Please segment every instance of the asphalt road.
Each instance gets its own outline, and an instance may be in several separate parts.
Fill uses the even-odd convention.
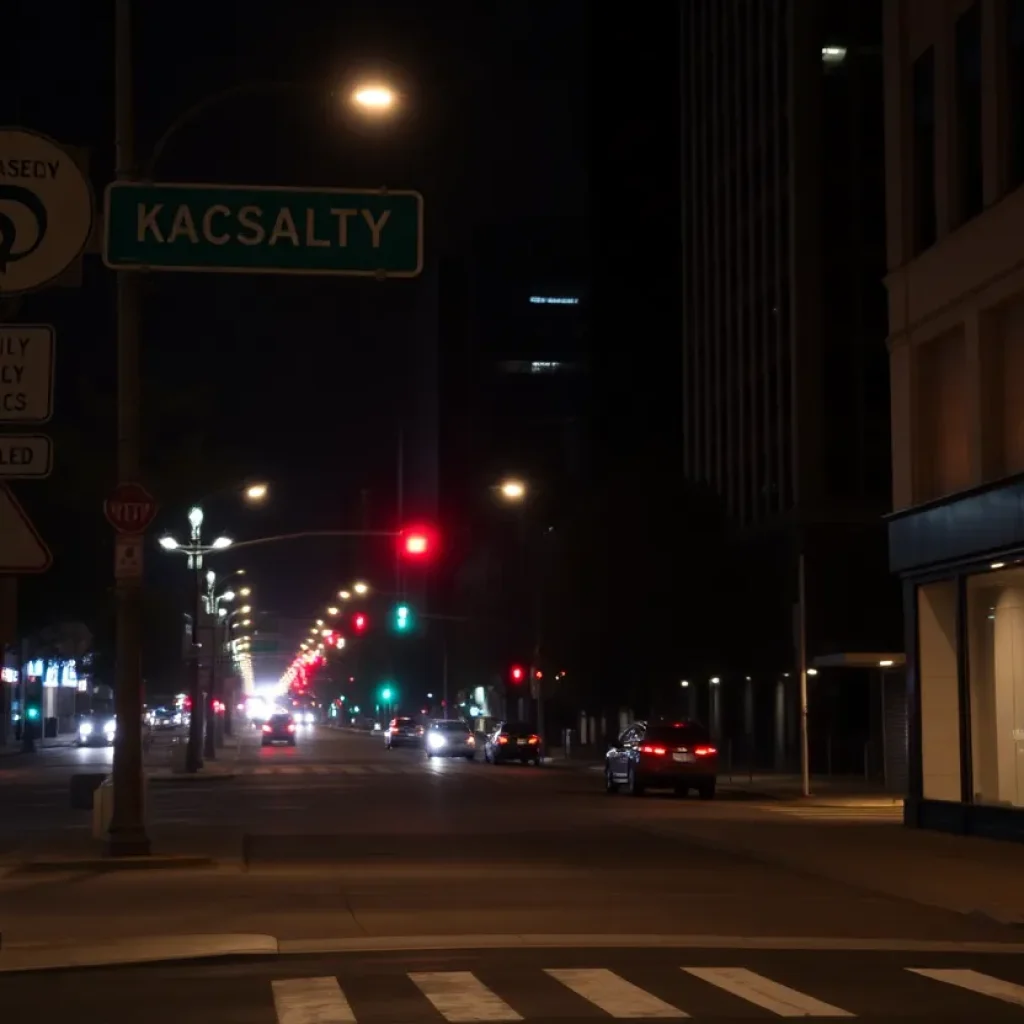
[[[0,999],[6,1019],[54,1024],[70,1020],[113,1024],[257,1024],[395,1024],[614,1019],[695,1019],[721,1022],[799,1016],[822,1020],[852,1016],[874,1021],[921,1019],[996,1021],[1020,1020],[1024,1008],[1024,958],[1017,956],[932,956],[864,953],[706,951],[699,949],[605,950],[549,949],[295,957],[109,969],[0,976]]]
[[[501,766],[426,758],[416,750],[385,751],[381,737],[310,728],[300,735],[298,747],[261,749],[255,734],[246,737],[232,764],[234,778],[216,783],[181,782],[150,786],[151,835],[163,849],[211,852],[224,862],[214,870],[8,878],[0,884],[4,940],[20,942],[176,933],[253,932],[297,939],[430,934],[688,934],[727,936],[814,936],[1016,941],[1020,936],[1009,928],[859,889],[709,848],[665,827],[713,816],[738,820],[749,830],[791,821],[794,843],[806,842],[803,818],[786,818],[767,807],[741,801],[607,796],[599,773],[576,768]],[[87,834],[89,814],[68,809],[68,777],[110,753],[68,749],[0,762],[0,856],[28,848],[74,849]]]

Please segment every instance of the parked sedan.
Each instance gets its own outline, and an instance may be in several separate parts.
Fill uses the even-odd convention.
[[[408,746],[419,747],[423,745],[424,729],[411,717],[397,717],[392,719],[385,735],[385,746],[388,750],[402,746]]]
[[[542,763],[542,753],[540,737],[528,723],[520,722],[502,722],[487,738],[485,748],[485,761],[497,765],[512,761],[538,765]]]
[[[426,732],[425,738],[426,754],[428,759],[435,757],[462,757],[472,761],[475,757],[476,741],[470,727],[462,720],[434,720]]]
[[[640,795],[648,788],[673,788],[678,796],[684,796],[691,789],[695,789],[702,800],[714,799],[718,769],[718,754],[705,727],[693,721],[674,722],[636,722],[624,731],[607,752],[605,770],[606,791],[613,794],[624,784],[631,795]]]

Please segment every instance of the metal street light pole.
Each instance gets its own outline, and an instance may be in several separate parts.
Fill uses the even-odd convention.
[[[193,574],[192,655],[189,665],[189,693],[191,706],[186,765],[186,772],[193,773],[199,771],[203,764],[203,738],[204,706],[201,682],[201,651],[202,623],[204,607],[202,570],[203,562],[201,544],[202,512],[197,505],[189,514],[191,530],[188,566]]]
[[[142,589],[140,578],[116,580],[115,714],[118,725],[115,738],[113,772],[114,800],[108,839],[110,853],[115,856],[145,856],[151,851],[144,820],[142,737],[141,607]],[[118,432],[117,447],[118,476],[121,483],[137,483],[140,472],[139,277],[131,272],[116,275],[117,301]],[[119,180],[131,180],[135,174],[131,12],[131,0],[115,0],[115,103],[116,175]]]

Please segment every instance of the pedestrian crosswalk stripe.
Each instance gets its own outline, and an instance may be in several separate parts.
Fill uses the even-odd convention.
[[[974,970],[966,969],[949,969],[907,968],[909,972],[934,980],[946,983],[979,994],[987,996],[1018,1006],[1024,1007],[1024,987]]]
[[[745,968],[710,968],[692,967],[682,969],[687,973],[766,1010],[783,1017],[851,1017],[853,1014],[783,985]]]
[[[278,1024],[354,1024],[356,1019],[347,1000],[334,976],[273,981],[272,988]]]
[[[452,1024],[475,1024],[479,1022],[508,1022],[522,1020],[521,1016],[486,986],[478,980],[472,972],[421,972],[408,974],[411,980],[442,1015]]]
[[[687,1014],[607,969],[546,969],[545,973],[616,1019],[654,1018],[665,1019],[686,1018]]]

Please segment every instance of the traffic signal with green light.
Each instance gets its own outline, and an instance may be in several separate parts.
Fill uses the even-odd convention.
[[[396,606],[393,611],[393,625],[396,632],[405,633],[411,631],[413,624],[413,617],[411,608],[405,603]]]
[[[26,707],[26,718],[31,721],[40,721],[40,708],[36,705],[30,705]]]

